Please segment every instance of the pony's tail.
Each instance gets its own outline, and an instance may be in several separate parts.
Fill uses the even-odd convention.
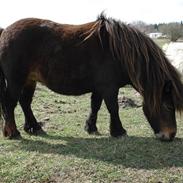
[[[3,107],[5,107],[4,103],[7,87],[6,81],[4,75],[4,74],[1,67],[0,68],[0,119],[3,120],[4,116],[5,108]]]
[[[3,105],[5,97],[6,88],[7,88],[6,82],[3,71],[2,70],[1,65],[0,67],[0,119],[2,119],[3,114],[4,116],[3,109]],[[1,34],[2,33],[4,29],[0,28],[0,36]]]

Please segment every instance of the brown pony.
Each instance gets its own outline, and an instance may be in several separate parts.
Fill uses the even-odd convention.
[[[3,115],[5,122],[3,130],[4,137],[14,138],[20,135],[17,129],[14,117],[14,112],[17,102],[19,102],[25,115],[25,121],[24,130],[29,133],[37,133],[41,131],[41,127],[35,118],[31,109],[31,104],[37,81],[42,83],[52,90],[58,93],[68,95],[80,95],[86,93],[91,92],[91,112],[86,122],[85,128],[89,134],[97,132],[96,122],[97,118],[97,114],[103,99],[110,114],[110,134],[115,137],[126,135],[126,131],[122,126],[119,116],[117,99],[119,89],[127,84],[131,84],[143,97],[143,110],[156,136],[162,140],[173,140],[176,134],[176,128],[175,110],[183,110],[183,86],[180,79],[180,76],[176,70],[169,62],[160,48],[148,37],[136,29],[119,21],[100,15],[96,21],[81,25],[74,25],[60,24],[47,20],[31,18],[18,21],[8,27],[2,32],[0,40],[0,101]]]

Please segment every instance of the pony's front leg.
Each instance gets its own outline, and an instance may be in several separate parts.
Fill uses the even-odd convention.
[[[96,126],[97,116],[97,114],[101,106],[102,102],[102,98],[99,94],[95,93],[92,93],[91,98],[91,109],[88,119],[86,120],[85,129],[89,134],[99,134]]]
[[[122,126],[122,124],[119,117],[119,113],[118,98],[118,89],[114,90],[116,89],[110,88],[112,89],[108,89],[105,93],[104,96],[104,100],[108,110],[110,114],[110,132],[111,136],[116,137],[118,137],[123,136],[127,134],[125,129]]]

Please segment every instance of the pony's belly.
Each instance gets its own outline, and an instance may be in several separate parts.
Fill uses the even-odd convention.
[[[91,92],[92,88],[90,84],[90,82],[80,81],[64,81],[66,82],[60,81],[52,81],[54,80],[51,81],[46,84],[48,88],[57,93],[65,95],[80,95]]]
[[[28,81],[33,80],[33,81],[37,81],[45,85],[54,92],[66,95],[80,95],[91,92],[93,87],[91,80],[88,75],[82,76],[78,73],[78,75],[74,74],[58,74],[64,72],[52,72],[48,75],[44,75],[42,72],[38,71],[34,71],[29,74]]]
[[[59,87],[47,86],[48,88],[57,93],[65,95],[76,95],[74,96],[79,95],[81,95],[91,92],[91,89],[89,88],[75,88],[71,87],[73,88],[67,87],[68,88],[64,87]]]

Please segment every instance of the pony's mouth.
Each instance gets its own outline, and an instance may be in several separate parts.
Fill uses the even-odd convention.
[[[157,138],[161,140],[162,141],[173,141],[174,137],[175,139],[176,132],[169,133],[167,132],[160,132],[155,134]]]

